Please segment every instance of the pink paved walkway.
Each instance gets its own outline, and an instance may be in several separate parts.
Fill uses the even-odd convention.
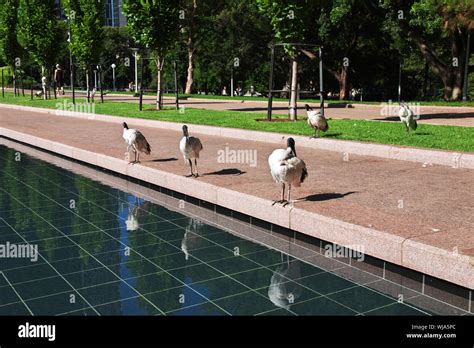
[[[298,155],[306,161],[309,171],[309,177],[302,187],[293,191],[294,197],[303,199],[295,207],[336,219],[386,232],[392,235],[444,250],[450,254],[454,249],[461,255],[470,257],[471,268],[474,262],[474,171],[435,165],[423,167],[420,163],[391,160],[365,156],[351,155],[348,161],[344,161],[340,153],[301,147],[297,146]],[[191,188],[195,180],[270,200],[278,198],[281,190],[272,182],[266,158],[276,146],[264,142],[239,140],[216,136],[199,135],[205,148],[198,166],[203,177],[196,179],[187,179]],[[117,158],[123,160],[126,147],[122,138],[122,124],[93,120],[88,120],[0,108],[0,127],[16,131]],[[142,165],[183,176],[188,174],[189,168],[184,164],[178,149],[181,133],[172,130],[138,126],[152,146],[152,155],[143,159]],[[255,151],[257,156],[257,167],[236,163],[219,163],[219,151],[225,151],[226,147],[232,150],[244,150]],[[134,128],[134,120],[129,119],[129,126]],[[193,126],[189,125],[190,133],[193,134]],[[268,209],[274,209],[269,200]]]

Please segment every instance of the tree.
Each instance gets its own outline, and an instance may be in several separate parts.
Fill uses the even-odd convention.
[[[194,36],[196,21],[196,17],[198,5],[197,4],[197,0],[183,0],[185,11],[186,26],[183,26],[188,56],[188,60],[187,77],[186,83],[185,94],[192,94],[193,77],[193,73],[194,69],[193,65],[194,49]]]
[[[22,29],[18,31],[18,39],[20,43],[37,64],[41,66],[42,75],[48,78],[50,70],[54,64],[58,54],[57,43],[61,33],[58,29],[58,22],[55,16],[55,0],[20,0],[18,10],[18,26]],[[46,99],[46,92],[43,97]]]
[[[260,91],[268,88],[268,78],[270,51],[267,44],[272,38],[272,31],[269,20],[260,13],[256,3],[248,1],[234,0],[224,1],[207,1],[198,3],[198,13],[195,19],[193,43],[194,48],[193,61],[193,89],[214,93],[220,93],[225,85],[229,91],[231,74],[234,80],[234,89],[238,86],[243,88],[253,86]],[[184,43],[178,55],[185,57],[187,53],[186,44]]]
[[[180,13],[179,2],[172,0],[144,0],[140,1],[130,0],[124,0],[123,5],[123,10],[126,16],[130,33],[136,42],[140,45],[152,51],[157,69],[157,100],[156,104],[157,110],[162,109],[162,74],[164,59],[167,53],[179,37],[179,20]]]
[[[122,88],[127,87],[130,80],[130,69],[125,64],[125,59],[129,56],[130,48],[133,47],[133,40],[125,27],[104,27],[103,34],[103,49],[100,53],[99,60],[106,70],[104,70],[104,79],[103,84],[110,86],[113,84],[111,64],[116,64],[116,88]]]
[[[17,13],[19,4],[19,0],[2,0],[0,3],[0,58],[5,61],[10,68],[14,71],[13,76],[13,80],[14,88],[16,88],[15,69],[15,60],[22,57],[22,49],[17,39],[18,17]]]
[[[386,19],[385,27],[387,32],[391,34],[395,43],[401,46],[400,41],[406,41],[419,50],[430,66],[440,77],[444,85],[444,99],[449,100],[459,100],[461,96],[463,77],[462,73],[465,60],[467,30],[474,29],[474,2],[467,0],[427,0],[405,1],[400,0],[394,1],[385,0],[381,2],[380,7],[384,12]]]
[[[274,33],[275,37],[279,42],[286,43],[304,42],[310,31],[314,29],[314,25],[317,11],[320,7],[320,1],[296,0],[256,0],[260,9],[270,20]],[[292,63],[292,68],[290,102],[290,116],[291,120],[296,120],[297,114],[296,108],[297,88],[298,83],[297,78],[298,68],[297,51],[295,46],[288,45],[284,47],[287,54],[291,57]]]
[[[371,22],[360,20],[367,17],[369,11],[364,11],[364,6],[351,0],[336,0],[327,3],[324,7],[318,20],[319,28],[319,35],[325,48],[325,53],[330,52],[333,56],[325,62],[324,68],[338,81],[339,87],[339,100],[349,99],[349,82],[350,66],[359,42],[363,26]]]
[[[91,68],[99,63],[99,58],[103,43],[102,35],[104,20],[103,16],[104,12],[104,3],[99,0],[65,0],[64,5],[65,11],[69,21],[71,36],[70,47],[73,54],[80,66],[86,73],[86,80],[87,94],[88,100],[90,93],[90,72],[95,69]]]

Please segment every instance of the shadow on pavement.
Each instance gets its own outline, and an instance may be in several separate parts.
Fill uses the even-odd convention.
[[[151,160],[148,162],[163,162],[176,161],[179,159],[172,157],[171,158],[167,158],[159,159]]]
[[[326,193],[309,195],[309,196],[300,199],[298,200],[305,201],[312,201],[310,202],[319,201],[325,201],[335,199],[339,199],[352,194],[357,193],[356,191],[349,191],[351,192],[343,193],[344,194],[338,193]]]
[[[206,173],[202,175],[241,175],[246,173],[246,172],[236,168],[230,168],[226,169],[223,169],[218,171]]]

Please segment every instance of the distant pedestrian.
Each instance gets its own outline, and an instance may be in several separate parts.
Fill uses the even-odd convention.
[[[56,68],[54,74],[54,79],[56,86],[56,90],[57,94],[61,94],[64,95],[64,85],[63,87],[64,81],[63,71],[58,63],[57,65],[56,63]]]
[[[222,91],[222,95],[226,96],[227,94],[226,86],[224,86]]]
[[[43,93],[43,95],[46,95],[47,89],[47,80],[46,76],[42,76],[41,80],[41,84]]]

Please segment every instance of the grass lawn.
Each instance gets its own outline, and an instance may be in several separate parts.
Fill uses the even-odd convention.
[[[180,94],[179,97],[186,97],[206,99],[240,100],[263,101],[267,102],[268,98],[264,97],[252,97],[238,96],[234,97],[218,95],[187,94]],[[474,101],[469,101],[465,102],[459,101],[443,101],[445,100],[427,101],[405,100],[405,102],[414,103],[419,103],[423,106],[454,106],[458,107],[462,106],[469,107],[474,107]],[[375,101],[341,100],[325,100],[325,103],[332,104],[361,104],[380,105],[382,101]],[[298,103],[303,103],[320,104],[320,99],[300,99]],[[115,92],[108,90],[107,92],[111,94],[124,94],[133,95],[133,92],[119,91]],[[274,97],[273,101],[281,101],[288,102],[287,98]],[[175,97],[175,94],[171,93],[166,93],[163,95],[170,97]],[[145,95],[156,95],[156,92],[146,92]],[[395,99],[391,102],[398,103]]]
[[[323,137],[333,139],[349,140],[378,143],[469,152],[474,152],[474,127],[426,125],[419,125],[417,131],[411,134],[406,134],[404,127],[400,122],[369,121],[361,120],[329,120],[329,130]],[[144,104],[144,111],[139,112],[137,103],[115,102],[95,103],[95,113],[100,114],[141,118],[192,124],[200,124],[225,127],[312,136],[314,132],[303,119],[297,122],[257,122],[256,119],[266,118],[266,114],[186,108],[183,114],[174,109],[167,109],[160,111],[154,110],[154,106]],[[5,98],[0,98],[0,103],[4,103],[47,108],[56,108],[56,104],[72,101],[67,98],[46,101],[38,99],[32,100],[28,97],[20,97],[14,98],[11,93],[6,93]],[[75,99],[79,102],[85,102],[85,99]],[[285,117],[283,114],[277,117]]]

